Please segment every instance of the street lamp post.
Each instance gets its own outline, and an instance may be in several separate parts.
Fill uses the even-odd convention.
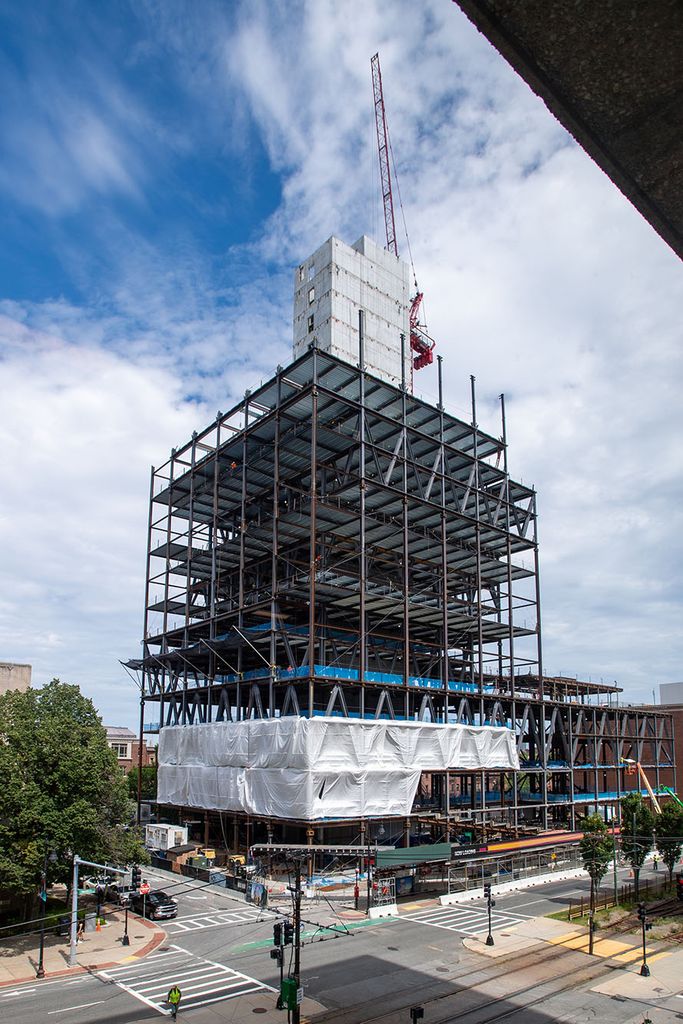
[[[638,915],[641,921],[642,931],[643,962],[640,971],[641,976],[646,977],[650,977],[650,969],[647,963],[646,936],[646,932],[650,929],[651,925],[647,921],[647,911],[644,903],[640,901],[638,909]]]
[[[42,906],[41,909],[41,924],[40,937],[39,960],[38,966],[36,972],[36,978],[45,978],[44,957],[45,919],[47,896],[47,876],[48,862],[53,863],[58,859],[57,855],[54,851],[48,852],[46,848],[43,869],[41,873],[41,888],[40,897]]]
[[[492,899],[491,886],[489,882],[484,885],[484,894],[487,900],[488,918],[488,932],[485,944],[488,946],[494,946],[494,941],[492,933],[492,909],[495,905],[495,901]]]
[[[125,898],[123,902],[125,911],[124,926],[124,933],[122,937],[122,946],[130,946],[130,940],[128,934],[128,917],[129,899]]]

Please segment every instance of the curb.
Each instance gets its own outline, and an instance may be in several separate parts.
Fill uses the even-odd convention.
[[[95,964],[79,964],[75,966],[46,972],[45,979],[52,979],[84,973],[89,973],[112,968],[127,960],[141,959],[148,955],[162,943],[167,937],[165,932],[142,918],[139,923],[157,932],[139,951],[119,960],[103,962]],[[28,982],[38,983],[44,979],[39,979],[34,974],[27,976],[4,981],[0,981],[0,988],[22,985]]]

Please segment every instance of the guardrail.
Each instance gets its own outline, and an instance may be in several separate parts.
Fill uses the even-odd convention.
[[[636,902],[635,886],[632,882],[617,887],[616,900],[614,889],[606,890],[598,890],[595,896],[595,911],[603,910],[622,904]],[[667,876],[660,879],[648,879],[640,881],[637,899],[645,902],[659,898],[667,894],[670,888]],[[568,921],[587,915],[590,909],[590,896],[569,901],[567,916]]]

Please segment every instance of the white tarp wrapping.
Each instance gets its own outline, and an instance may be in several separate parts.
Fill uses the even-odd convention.
[[[519,769],[514,733],[507,728],[334,718],[305,718],[292,716],[276,719],[166,727],[161,730],[159,746],[158,801],[162,803],[208,809],[240,811],[272,817],[310,820],[410,814],[422,771],[501,769]]]

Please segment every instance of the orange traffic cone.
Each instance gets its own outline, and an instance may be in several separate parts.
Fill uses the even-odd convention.
[[[99,932],[101,931],[101,921],[99,917],[97,917],[96,922],[96,931]]]

